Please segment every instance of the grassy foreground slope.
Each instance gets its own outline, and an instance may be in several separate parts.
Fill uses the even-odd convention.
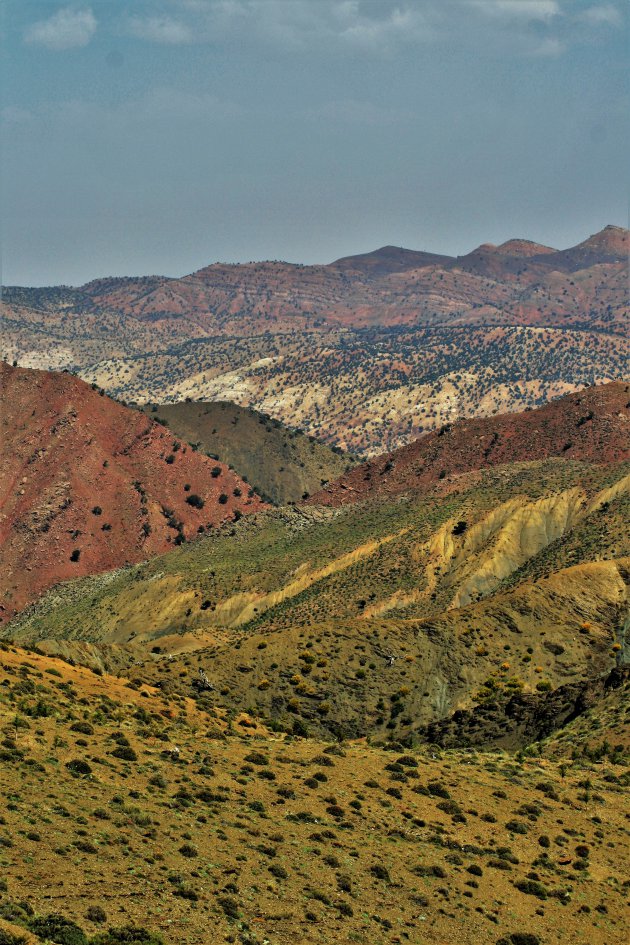
[[[104,675],[14,647],[3,646],[0,656],[1,791],[9,799],[0,819],[0,940],[7,945],[47,942],[152,945],[196,945],[200,942],[288,943],[456,943],[482,945],[559,945],[568,941],[618,945],[626,941],[628,829],[623,803],[628,769],[619,764],[512,756],[499,752],[385,751],[362,742],[345,744],[270,735],[246,715],[222,712],[135,681]]]

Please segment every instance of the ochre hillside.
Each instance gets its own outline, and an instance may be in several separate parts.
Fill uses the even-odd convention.
[[[170,432],[141,413],[122,406],[70,374],[58,374],[15,368],[3,363],[0,367],[0,419],[3,447],[0,459],[0,616],[5,620],[56,582],[114,568],[163,552],[211,527],[262,507],[264,503],[234,472],[178,441]]]
[[[630,383],[617,382],[568,395],[537,410],[458,422],[444,427],[391,454],[386,454],[356,468],[309,499],[310,504],[337,506],[376,496],[383,497],[424,490],[441,480],[450,479],[460,474],[508,463],[533,461],[555,456],[594,463],[616,463],[630,458]]]
[[[0,669],[0,723],[3,733],[0,790],[8,799],[1,820],[0,941],[9,945],[192,945],[239,942],[245,945],[323,945],[417,943],[474,945],[564,945],[568,942],[614,945],[626,944],[628,831],[623,796],[629,778],[622,751],[597,761],[565,753],[550,760],[538,753],[513,757],[503,752],[443,752],[434,748],[388,750],[361,741],[345,744],[272,734],[242,713],[232,715],[216,707],[212,692],[195,702],[138,680],[100,674],[15,647],[2,646]]]

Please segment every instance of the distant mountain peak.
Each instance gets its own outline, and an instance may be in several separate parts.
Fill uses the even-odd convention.
[[[370,252],[340,258],[330,264],[330,268],[358,271],[362,271],[371,275],[383,275],[388,273],[401,272],[433,265],[445,264],[452,261],[452,257],[428,252],[413,250],[388,244]]]
[[[495,247],[496,252],[507,255],[532,256],[551,254],[557,252],[554,248],[525,239],[513,238]]]
[[[608,252],[613,254],[622,256],[628,253],[630,243],[629,239],[630,235],[628,229],[613,225],[607,225],[600,231],[590,236],[574,248],[587,249],[603,252]]]

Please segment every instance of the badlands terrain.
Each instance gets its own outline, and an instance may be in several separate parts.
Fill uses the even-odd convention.
[[[628,364],[627,230],[609,226],[570,249],[556,250],[517,238],[499,246],[484,244],[463,257],[450,257],[390,247],[316,267],[270,262],[230,265],[216,263],[182,278],[151,277],[100,279],[80,287],[4,288],[2,304],[3,327],[0,356],[25,367],[73,370],[117,397],[139,403],[193,400],[222,400],[253,407],[275,419],[355,454],[374,455],[410,442],[422,434],[461,417],[486,416],[536,406],[571,390],[623,377]]]
[[[627,232],[610,227],[571,250],[558,251],[519,240],[454,259],[390,247],[316,268],[272,263],[209,267],[187,278],[105,279],[79,288],[5,290],[3,350],[0,378],[3,449],[0,464],[0,792],[0,945],[286,945],[318,943],[506,945],[620,945],[627,941],[629,900],[630,668],[630,384],[627,379]]]
[[[257,423],[256,447],[277,463],[304,462],[283,445],[290,432],[226,406],[227,425],[205,426],[207,404],[189,404],[172,422],[192,424],[193,444],[144,412],[122,406],[73,376],[4,366],[2,391],[11,414],[2,484],[4,541],[4,622],[0,630],[0,784],[7,803],[0,816],[0,941],[5,945],[174,945],[178,943],[480,943],[490,945],[560,945],[568,940],[615,945],[626,942],[629,754],[627,641],[629,589],[630,385],[622,382],[586,389],[536,410],[446,425],[417,443],[359,466],[333,452],[350,469],[298,504],[271,507],[197,443],[207,434],[226,442]],[[139,546],[146,522],[155,523],[160,545]],[[111,545],[101,539],[100,521],[111,522]]]

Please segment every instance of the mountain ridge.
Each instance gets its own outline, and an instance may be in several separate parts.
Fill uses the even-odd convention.
[[[463,474],[498,465],[557,456],[591,462],[622,462],[630,458],[630,383],[620,381],[570,394],[532,411],[462,421],[447,426],[395,451],[358,466],[308,499],[308,504],[336,506],[376,496],[393,496],[408,490],[421,490]]]
[[[229,265],[216,263],[181,278],[154,277],[97,280],[77,289],[6,289],[2,300],[3,326],[0,356],[26,367],[57,369],[67,367],[121,399],[138,403],[220,399],[252,408],[349,452],[371,455],[397,447],[453,419],[535,407],[566,392],[625,376],[630,355],[627,230],[609,227],[572,248],[557,250],[513,238],[497,248],[486,244],[459,258],[443,257],[391,246],[326,265],[308,266],[278,262]]]

